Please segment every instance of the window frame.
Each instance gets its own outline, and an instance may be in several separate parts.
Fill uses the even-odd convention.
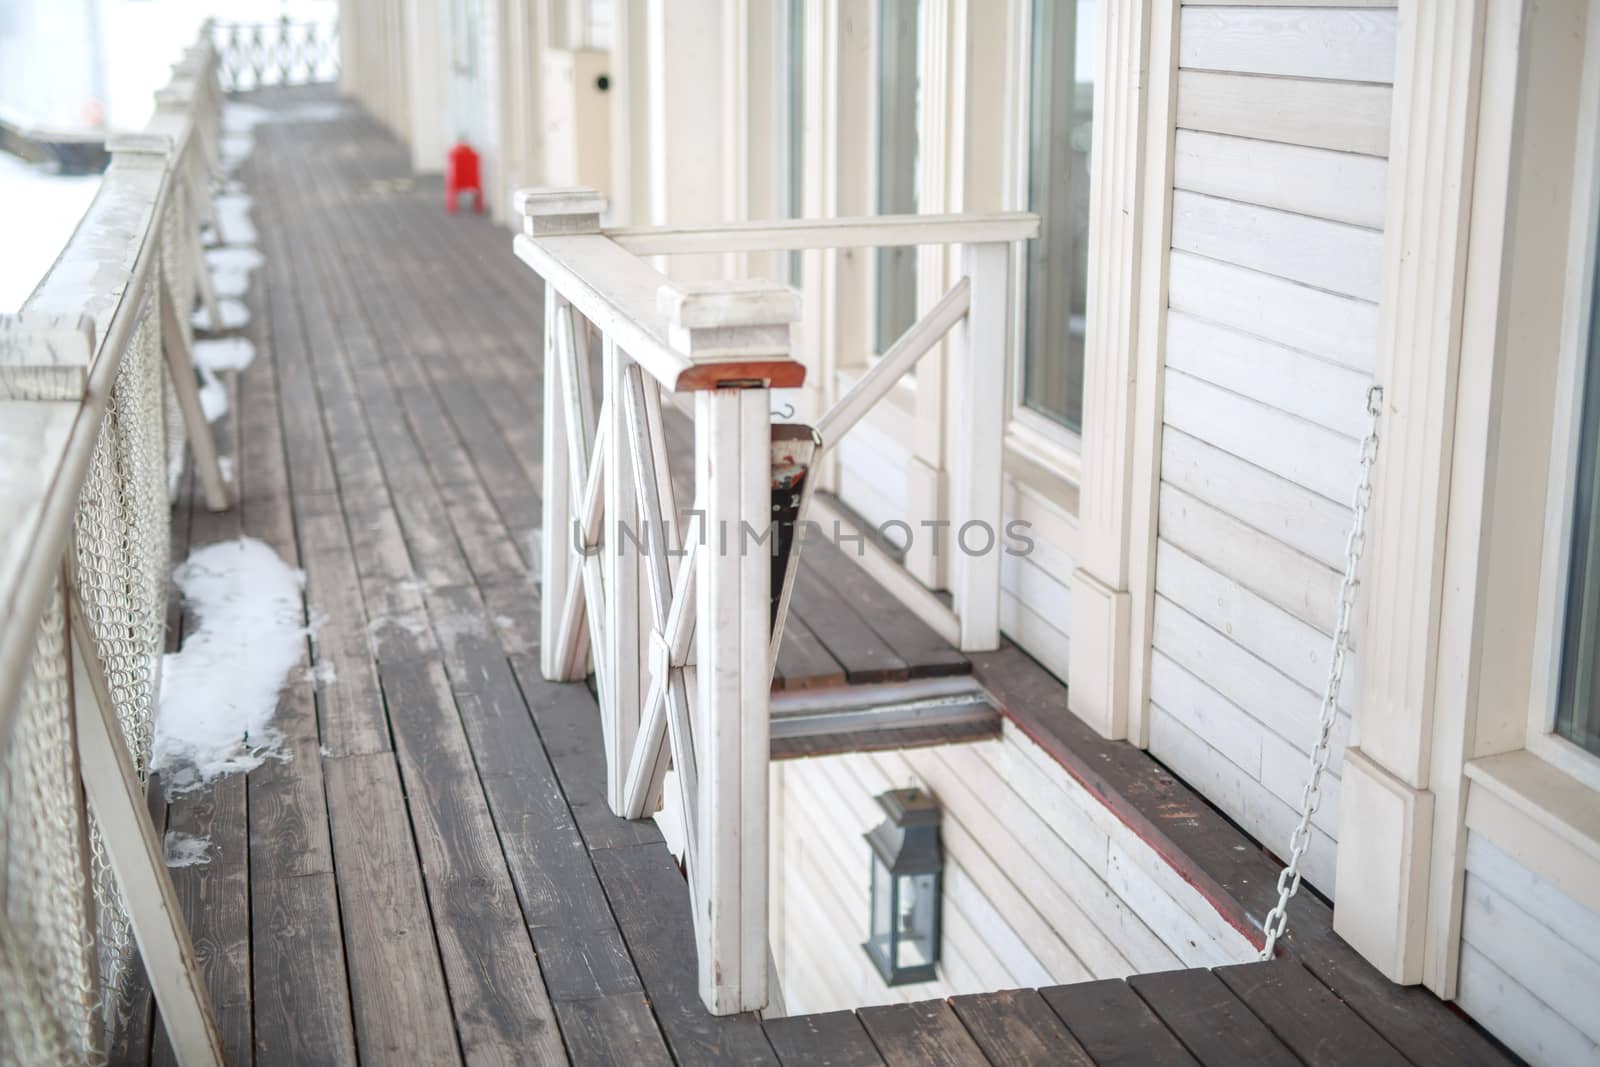
[[[1012,250],[1012,295],[1011,326],[1016,356],[1008,374],[1006,404],[1009,413],[1005,443],[1006,473],[1051,496],[1059,496],[1064,488],[1075,492],[1082,482],[1083,434],[1032,408],[1026,402],[1027,246],[1020,244]],[[1022,0],[1010,4],[1007,64],[1011,142],[1007,150],[1005,192],[1008,210],[1028,210],[1031,145],[1033,23],[1036,4],[1056,0]],[[1085,326],[1085,360],[1090,349],[1087,338],[1096,325],[1092,320]],[[1104,19],[1097,19],[1094,32],[1099,35]],[[1094,227],[1094,206],[1091,201],[1090,227]]]
[[[1554,732],[1559,700],[1582,420],[1583,390],[1588,361],[1591,323],[1599,329],[1600,301],[1595,298],[1596,270],[1600,268],[1600,99],[1600,46],[1592,19],[1586,39],[1573,167],[1573,193],[1560,342],[1554,394],[1547,498],[1538,584],[1538,607],[1533,666],[1527,713],[1526,747],[1531,753],[1593,789],[1600,790],[1600,756]]]

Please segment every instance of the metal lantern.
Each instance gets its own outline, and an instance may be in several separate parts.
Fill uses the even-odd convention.
[[[886,792],[876,798],[888,818],[864,836],[872,850],[869,939],[862,946],[889,986],[935,980],[940,951],[943,853],[939,835],[940,808],[935,798],[916,788]]]

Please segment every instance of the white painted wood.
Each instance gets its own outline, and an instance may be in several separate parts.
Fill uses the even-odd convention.
[[[602,366],[606,433],[599,457],[604,466],[604,531],[601,541],[604,551],[604,664],[610,683],[602,688],[601,715],[612,724],[606,734],[607,796],[614,814],[626,815],[625,773],[639,734],[641,707],[646,684],[641,671],[645,651],[640,640],[641,590],[641,527],[630,443],[633,435],[626,412],[631,362],[610,336],[602,338]]]
[[[1006,244],[966,245],[963,271],[972,285],[965,329],[962,366],[957,381],[956,416],[953,421],[951,447],[960,459],[952,505],[955,610],[961,623],[960,646],[964,651],[981,651],[998,647],[1003,477],[1003,435],[1005,400],[1004,369],[1010,365],[1008,318],[1012,263]],[[962,530],[968,528],[975,539],[962,544]],[[973,554],[987,540],[989,549]]]
[[[1298,683],[1230,639],[1230,635],[1211,626],[1162,595],[1155,600],[1152,631],[1153,646],[1159,653],[1301,752],[1309,752],[1316,735],[1320,694]],[[1349,739],[1351,719],[1347,711],[1341,710],[1332,732],[1330,770],[1338,775]]]
[[[858,378],[847,394],[836,402],[815,425],[824,449],[835,445],[875,406],[900,378],[914,367],[968,311],[970,299],[970,280],[964,277],[931,309],[901,335],[882,355],[865,374]]]
[[[1377,301],[1380,291],[1382,235],[1374,230],[1181,190],[1173,193],[1172,248],[1263,272],[1342,295]]]
[[[177,1061],[183,1065],[224,1064],[220,1038],[199,965],[165,864],[162,846],[148,818],[144,792],[125,744],[108,683],[96,653],[94,639],[78,609],[76,583],[69,583],[70,644],[78,752],[87,802],[101,828],[106,850]]]
[[[197,227],[190,233],[189,252],[193,266],[193,272],[210,329],[219,332],[225,328],[213,278],[206,256],[199,229]]]
[[[161,340],[169,377],[183,414],[186,436],[202,485],[206,507],[213,512],[224,511],[232,506],[231,492],[221,469],[215,442],[200,402],[192,354],[168,287],[164,281],[157,285],[160,310]]]
[[[1575,944],[1570,931],[1554,928],[1524,909],[1522,902],[1507,896],[1469,871],[1465,882],[1462,939],[1484,954],[1512,979],[1593,1041],[1600,1043],[1600,1018],[1593,1010],[1593,991],[1600,986],[1600,960],[1584,950],[1600,947]]]
[[[1330,652],[1327,636],[1183,552],[1173,544],[1162,539],[1158,548],[1157,591],[1198,617],[1312,692],[1320,694],[1326,681],[1327,659]],[[1358,679],[1361,661],[1352,653],[1346,658],[1346,683]],[[1349,684],[1341,702],[1344,707],[1357,688]]]
[[[1391,88],[1382,85],[1183,70],[1177,76],[1177,127],[1378,156],[1388,155]]]
[[[1329,567],[1341,567],[1351,516],[1349,507],[1305,489],[1170,426],[1162,436],[1161,469],[1165,483],[1230,514],[1250,526]]]
[[[84,317],[75,315],[0,315],[0,399],[17,401],[34,400],[82,401],[87,390],[90,364],[96,351],[93,324]]]
[[[694,548],[699,558],[697,569],[698,668],[696,734],[705,754],[700,770],[699,840],[704,918],[699,956],[701,997],[709,1011],[719,1015],[761,1008],[767,995],[767,802],[769,743],[768,645],[769,641],[770,556],[758,548],[746,550],[740,522],[766,526],[770,504],[769,413],[766,389],[704,391],[696,396],[695,485],[708,535]]]
[[[542,498],[540,561],[540,653],[542,677],[551,681],[574,681],[581,677],[582,664],[563,652],[563,618],[570,618],[572,607],[566,603],[576,595],[578,567],[574,567],[575,555],[572,549],[572,507],[570,499],[568,441],[557,322],[564,302],[552,286],[544,287],[543,326],[542,457]]]
[[[1395,64],[1396,12],[1392,10],[1359,10],[1280,7],[1265,9],[1243,6],[1224,8],[1189,8],[1181,15],[1179,65],[1184,68],[1297,77],[1387,83],[1393,80]]]
[[[1177,371],[1169,370],[1165,380],[1165,416],[1167,424],[1333,501],[1345,501],[1354,489],[1360,443]]]
[[[1111,845],[1108,856],[1107,882],[1119,897],[1136,913],[1145,917],[1153,928],[1164,931],[1164,939],[1173,956],[1185,967],[1225,966],[1237,962],[1237,950],[1230,951],[1230,946],[1218,943],[1211,932],[1180,907],[1119,845]]]
[[[1537,921],[1553,930],[1592,959],[1600,961],[1600,913],[1586,906],[1521,863],[1483,834],[1468,830],[1464,866],[1472,877],[1491,887],[1502,897],[1513,901]]]
[[[1175,663],[1157,648],[1151,654],[1150,697],[1191,730],[1201,736],[1248,775],[1259,780],[1262,776],[1262,751],[1264,730],[1259,722],[1243,712],[1238,707]]]
[[[1370,373],[1375,365],[1378,310],[1375,304],[1318,290],[1256,271],[1176,251],[1170,261],[1170,307],[1298,350],[1317,355],[1349,368]]]
[[[1173,188],[1381,230],[1385,211],[1387,163],[1379,157],[1182,129],[1175,131],[1173,154]]]
[[[1159,517],[1162,538],[1231,580],[1325,634],[1331,635],[1337,618],[1341,572],[1301,554],[1210,505],[1196,499],[1171,486],[1162,487]]]
[[[1311,772],[1308,752],[1269,732],[1263,735],[1261,783],[1288,806],[1298,810],[1306,780]],[[1311,823],[1332,838],[1337,838],[1342,809],[1342,786],[1340,777],[1331,771],[1324,774],[1321,781],[1321,799]]]
[[[1253,836],[1259,841],[1286,841],[1298,818],[1298,811],[1282,801],[1205,742],[1157,704],[1151,703],[1150,752]],[[1305,880],[1326,894],[1334,887],[1335,843],[1319,828],[1313,825],[1310,845],[1303,866]]]
[[[1463,944],[1461,951],[1458,1002],[1474,1019],[1498,1036],[1515,1052],[1532,1064],[1550,1067],[1594,1062],[1600,1055],[1600,1046],[1536,998],[1471,944]]]
[[[1354,439],[1364,437],[1368,425],[1367,400],[1371,376],[1174,309],[1167,322],[1167,366]]]
[[[616,228],[607,231],[607,235],[620,246],[638,256],[904,246],[908,245],[1007,242],[1031,239],[1038,235],[1038,216],[1027,212],[997,212],[982,214],[932,214],[822,218],[730,222],[710,226],[680,225]]]

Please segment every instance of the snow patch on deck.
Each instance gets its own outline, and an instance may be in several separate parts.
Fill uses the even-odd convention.
[[[237,330],[248,324],[250,318],[249,309],[241,300],[234,298],[226,298],[218,300],[218,309],[222,320],[220,326],[214,326],[208,310],[203,307],[196,310],[192,316],[192,323],[195,329],[210,332]]]
[[[285,564],[270,546],[251,537],[200,547],[173,574],[195,627],[185,638],[180,651],[163,657],[163,682],[151,758],[152,770],[160,772],[169,798],[206,785],[222,775],[249,771],[270,758],[285,758],[281,734],[271,725],[280,692],[305,653],[309,629],[303,602],[304,573]]]
[[[176,831],[170,831],[165,834],[163,845],[165,867],[178,868],[207,865],[210,861],[209,849],[211,843],[209,837],[193,835]]]

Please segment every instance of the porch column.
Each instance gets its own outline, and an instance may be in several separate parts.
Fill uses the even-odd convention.
[[[1358,648],[1361,682],[1352,747],[1345,757],[1336,886],[1335,929],[1392,981],[1414,984],[1423,978],[1425,919],[1434,801],[1429,775],[1444,577],[1445,539],[1465,282],[1485,6],[1482,0],[1446,4],[1402,3],[1400,9],[1376,380],[1384,391],[1371,527],[1367,540]]]
[[[1163,4],[1117,3],[1102,7],[1107,24],[1100,33],[1103,87],[1097,89],[1092,137],[1091,203],[1094,223],[1090,231],[1081,469],[1076,566],[1071,581],[1069,708],[1108,739],[1129,736],[1131,627],[1130,568],[1154,569],[1151,550],[1134,562],[1131,551],[1136,493],[1150,495],[1156,475],[1153,466],[1145,470],[1145,485],[1135,486],[1135,359],[1146,330],[1158,338],[1166,300],[1141,300],[1141,246],[1144,227],[1165,231],[1161,218],[1148,219],[1144,203],[1147,144],[1144,134],[1147,114],[1159,116],[1166,127],[1166,108],[1151,106],[1147,88],[1151,9]],[[1159,420],[1140,420],[1141,433],[1159,434]],[[1138,62],[1128,62],[1126,41],[1134,41]],[[1158,271],[1166,253],[1160,248],[1149,267]]]

